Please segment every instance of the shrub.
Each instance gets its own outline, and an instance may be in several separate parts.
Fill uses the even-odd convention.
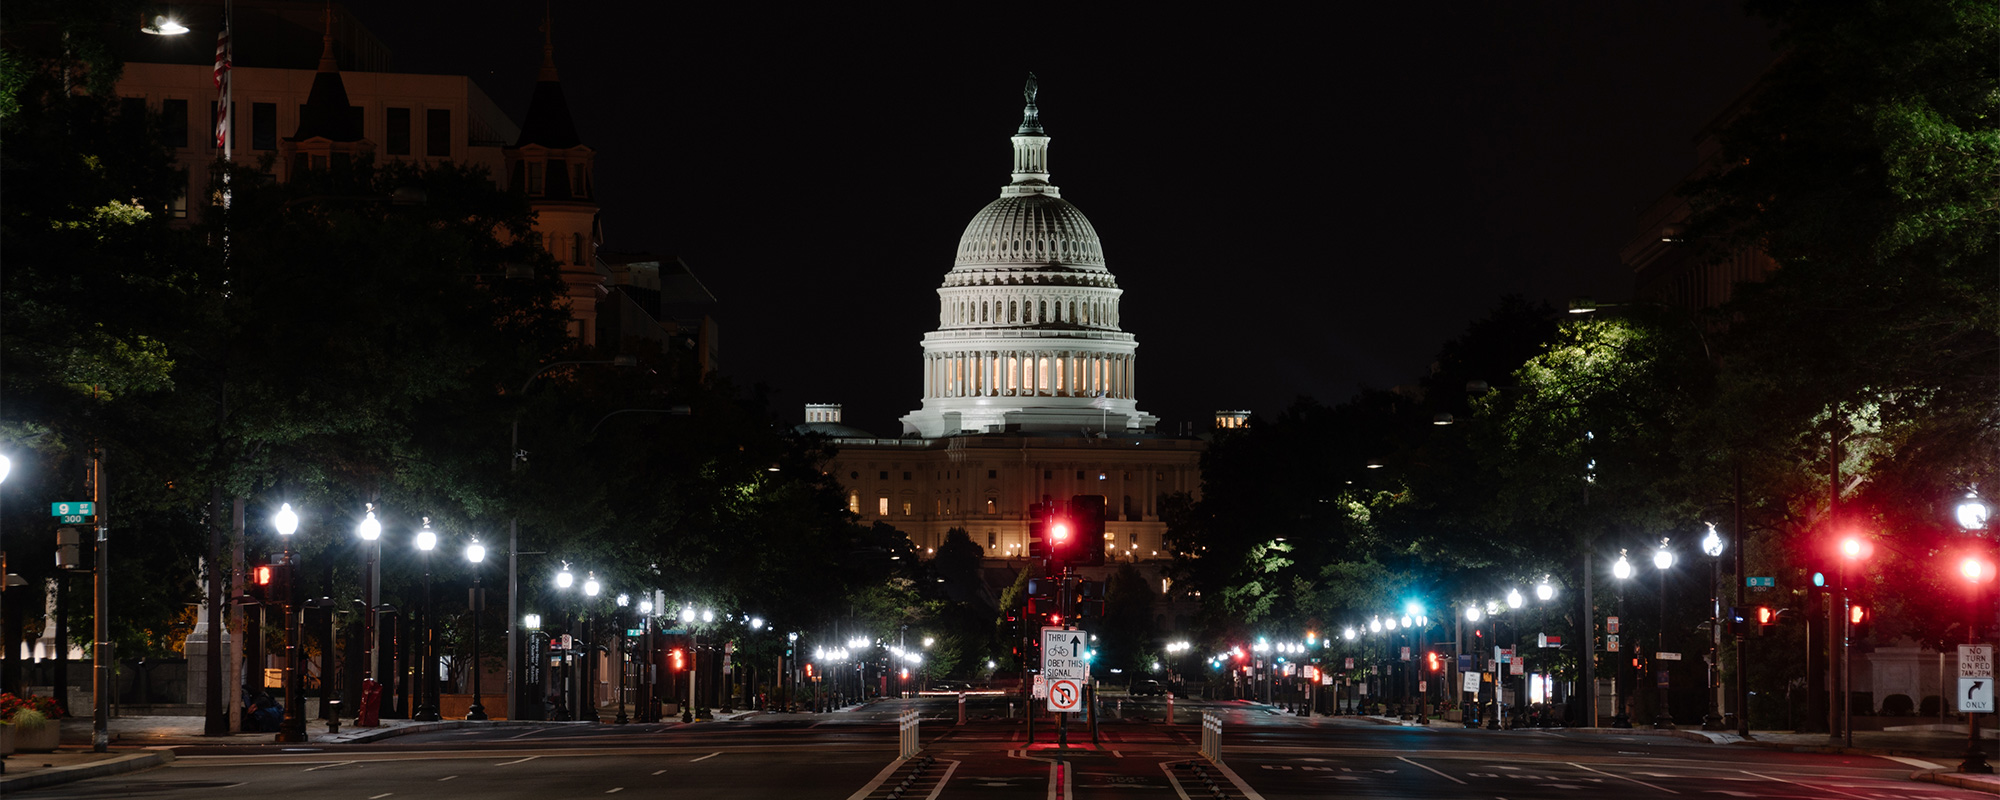
[[[39,711],[29,708],[24,708],[17,711],[9,718],[9,722],[23,732],[31,732],[38,731],[50,723],[50,719]]]
[[[1887,696],[1882,705],[1881,713],[1885,716],[1911,716],[1915,708],[1913,700],[1907,695],[1898,693]]]
[[[37,712],[41,720],[54,720],[63,718],[66,714],[60,704],[53,697],[19,696],[8,693],[0,693],[0,721],[7,721],[16,724],[22,724],[18,718],[19,714],[25,711]]]

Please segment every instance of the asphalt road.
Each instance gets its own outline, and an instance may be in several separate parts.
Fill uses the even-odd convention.
[[[1881,757],[1801,754],[1687,742],[1670,738],[1560,731],[1497,732],[1384,726],[1347,718],[1305,719],[1238,704],[1179,704],[1179,726],[1159,725],[1164,706],[1158,701],[1124,701],[1121,719],[1107,711],[1095,750],[1054,750],[1050,726],[1038,724],[1036,740],[995,701],[971,704],[972,724],[959,726],[950,700],[881,702],[862,710],[824,715],[768,715],[748,720],[687,725],[492,727],[417,734],[366,745],[182,747],[171,766],[16,794],[11,799],[133,797],[197,800],[280,797],[304,800],[406,800],[619,797],[700,798],[828,798],[858,800],[920,799],[1029,800],[1078,797],[1183,800],[1194,798],[1587,798],[1748,797],[1855,800],[1974,798],[1987,795],[1907,780],[1922,763]],[[925,712],[923,759],[897,761],[894,715],[912,706]],[[1216,712],[1225,719],[1223,767],[1213,767],[1195,753],[1200,731],[1193,707]],[[1071,744],[1089,745],[1088,727],[1073,725]]]

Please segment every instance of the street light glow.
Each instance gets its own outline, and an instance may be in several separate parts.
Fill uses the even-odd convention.
[[[369,504],[365,517],[357,526],[356,531],[357,535],[365,541],[377,541],[381,534],[381,525],[372,509],[372,504]]]
[[[1630,578],[1633,572],[1632,567],[1624,551],[1621,551],[1619,558],[1614,564],[1612,570],[1614,577],[1619,580],[1624,580]]]
[[[1984,528],[1989,520],[1990,508],[1979,497],[1975,491],[1968,491],[1965,497],[1957,506],[1955,510],[1957,522],[1965,530],[1975,530]],[[0,469],[0,479],[4,479],[4,469]]]
[[[466,548],[465,553],[467,561],[475,564],[482,563],[486,553],[486,548],[480,543],[476,537],[473,537],[470,544]]]
[[[564,562],[561,569],[557,574],[555,578],[556,586],[560,589],[569,589],[573,584],[574,578],[566,561]]]
[[[649,599],[642,599],[638,605],[639,613],[643,615],[651,615],[653,611],[653,602]]]
[[[1653,562],[1657,569],[1665,570],[1673,566],[1675,559],[1673,554],[1663,543],[1661,547],[1657,549],[1653,557]]]
[[[602,587],[600,582],[594,576],[594,571],[587,573],[586,579],[583,585],[583,590],[585,595],[591,597],[595,597],[600,591]]]
[[[1723,553],[1724,545],[1720,536],[1713,523],[1707,523],[1708,532],[1701,542],[1701,546],[1704,552],[1712,557],[1718,557]]]
[[[420,551],[428,552],[435,548],[437,541],[437,536],[430,526],[428,518],[425,516],[422,528],[416,533],[415,545]]]
[[[1545,602],[1553,599],[1555,592],[1555,588],[1549,581],[1546,575],[1542,582],[1536,586],[1535,591],[1538,600]]]
[[[692,623],[695,618],[695,611],[690,605],[682,609],[680,616],[683,623]]]
[[[281,508],[273,518],[273,523],[276,530],[281,536],[290,536],[297,530],[299,520],[289,503],[282,503]]]
[[[1467,621],[1475,623],[1479,622],[1482,617],[1482,609],[1476,604],[1467,607],[1465,614]]]
[[[1525,602],[1524,598],[1520,592],[1516,589],[1510,588],[1505,600],[1507,606],[1511,609],[1518,609],[1522,608]]]

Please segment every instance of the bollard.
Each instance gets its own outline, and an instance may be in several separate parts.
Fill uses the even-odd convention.
[[[1170,725],[1174,724],[1173,720],[1174,714],[1174,697],[1170,691],[1167,696],[1165,724]]]
[[[962,726],[967,723],[967,711],[966,696],[963,692],[959,692],[957,701],[958,711],[958,718],[957,725]]]

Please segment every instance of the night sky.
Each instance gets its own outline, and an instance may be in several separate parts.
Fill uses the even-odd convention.
[[[891,436],[920,400],[920,337],[937,325],[936,293],[963,227],[1006,183],[1025,74],[1038,73],[1055,185],[1093,222],[1124,295],[1121,324],[1139,339],[1138,403],[1172,430],[1227,407],[1274,413],[1302,394],[1337,403],[1361,388],[1411,383],[1425,372],[1438,346],[1511,292],[1561,305],[1568,297],[1627,298],[1632,282],[1616,259],[1643,210],[1692,168],[1694,135],[1771,62],[1770,30],[1729,1],[1658,0],[1654,2],[1325,4],[1312,14],[1218,7],[982,3],[882,12],[824,5],[798,12],[760,4],[556,3],[555,55],[581,137],[596,149],[607,248],[680,255],[721,300],[723,370],[740,383],[771,385],[779,412],[799,419],[803,402],[845,402],[848,423]],[[348,7],[390,47],[397,71],[469,74],[518,121],[539,64],[543,2],[350,0]]]

